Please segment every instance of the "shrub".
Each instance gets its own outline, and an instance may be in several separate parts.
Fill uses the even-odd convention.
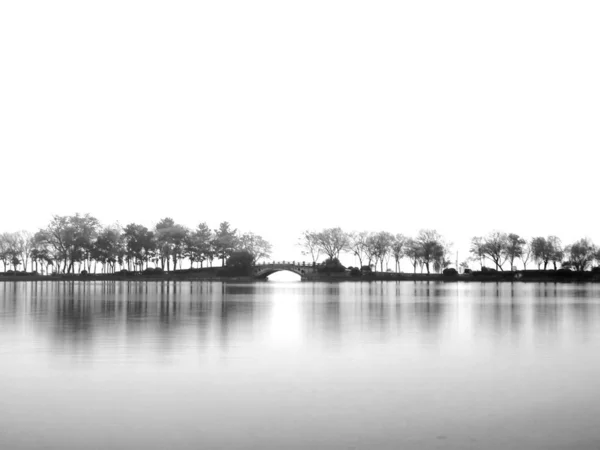
[[[230,267],[252,267],[253,263],[253,256],[249,252],[245,251],[232,252],[232,253],[228,259],[226,265]]]
[[[219,271],[221,276],[247,276],[251,275],[254,257],[247,251],[238,251],[231,254],[227,261],[226,267]]]
[[[447,268],[442,271],[444,276],[454,276],[459,274],[455,268]]]
[[[344,272],[346,269],[340,262],[336,257],[332,259],[328,259],[324,261],[323,265],[319,267],[318,272],[323,273],[335,273]]]
[[[81,276],[85,276],[88,275],[88,271],[84,269],[84,271],[83,269],[80,273]]]
[[[123,269],[119,271],[116,273],[123,276],[132,277],[136,275],[136,272],[125,269]]]
[[[350,270],[350,276],[354,277],[358,277],[362,275],[361,271],[359,268],[353,267]]]
[[[565,268],[563,268],[556,270],[554,273],[555,276],[560,277],[570,277],[574,275],[574,272],[569,269]]]

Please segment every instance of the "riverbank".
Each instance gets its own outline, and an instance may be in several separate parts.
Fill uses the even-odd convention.
[[[81,281],[85,282],[98,281],[186,281],[246,282],[266,281],[247,276],[230,277],[190,274],[181,275],[175,274],[151,275],[133,275],[111,274],[100,274],[96,275],[59,275],[53,276],[31,275],[12,275],[4,276],[0,275],[0,281],[10,282],[43,281]]]
[[[353,276],[350,272],[334,273],[315,273],[303,275],[302,281],[317,282],[360,282],[383,281],[431,281],[454,282],[566,282],[591,283],[600,282],[600,272],[579,272],[563,270],[551,271],[535,271],[473,272],[467,274],[448,275],[438,274],[375,272]],[[246,283],[267,281],[266,279],[249,276],[217,276],[214,271],[198,272],[182,272],[151,274],[153,275],[138,273],[119,274],[55,275],[51,276],[23,274],[16,275],[12,274],[8,275],[0,274],[0,282],[61,281],[161,281],[197,281],[220,282],[237,282]]]
[[[432,281],[455,282],[600,282],[600,272],[579,272],[564,270],[550,271],[533,270],[527,271],[473,272],[466,274],[447,275],[439,274],[378,272],[353,276],[347,272],[326,274],[322,273],[308,274],[303,279],[307,281],[401,281]]]

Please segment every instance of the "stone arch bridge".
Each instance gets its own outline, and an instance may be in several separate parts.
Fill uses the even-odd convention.
[[[281,271],[289,271],[300,275],[302,279],[305,279],[306,275],[316,273],[321,264],[317,264],[304,262],[298,262],[294,261],[290,262],[283,261],[281,262],[262,263],[254,266],[253,271],[253,277],[260,279],[265,279],[272,274]]]

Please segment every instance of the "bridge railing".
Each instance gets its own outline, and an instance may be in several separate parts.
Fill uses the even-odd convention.
[[[262,266],[266,267],[273,266],[289,265],[299,267],[316,267],[324,265],[323,263],[318,263],[302,261],[276,261],[268,262],[263,261],[254,265],[257,266]]]

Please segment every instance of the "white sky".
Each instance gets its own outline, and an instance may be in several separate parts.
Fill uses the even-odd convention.
[[[104,223],[136,221],[149,227],[166,215],[189,227],[206,220],[214,229],[223,219],[240,229],[261,234],[274,244],[273,259],[300,259],[296,241],[302,229],[340,226],[347,230],[383,230],[413,235],[421,228],[437,228],[465,257],[470,238],[497,229],[526,236],[556,234],[566,243],[587,235],[600,244],[600,223],[597,204],[597,152],[600,147],[600,3],[596,1],[280,1],[21,1],[0,2],[0,155],[2,190],[0,232],[45,227],[53,214],[92,213]]]

